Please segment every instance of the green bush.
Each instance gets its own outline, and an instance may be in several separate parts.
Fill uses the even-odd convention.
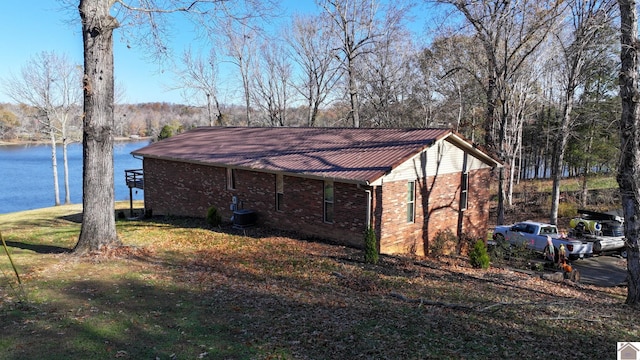
[[[469,255],[471,265],[475,268],[480,268],[485,269],[489,268],[490,260],[487,250],[486,246],[483,240],[477,240],[473,248]]]
[[[207,223],[212,226],[215,227],[220,226],[220,225],[222,221],[221,215],[218,213],[217,209],[213,206],[211,206],[208,210],[206,218]]]
[[[159,141],[173,136],[174,134],[174,128],[169,125],[164,125],[157,137],[158,142]]]
[[[365,262],[372,264],[378,264],[379,256],[377,246],[377,241],[375,233],[373,229],[370,226],[365,232]]]

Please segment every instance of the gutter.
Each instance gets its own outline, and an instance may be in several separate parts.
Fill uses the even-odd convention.
[[[365,226],[366,224],[366,229],[369,229],[371,227],[372,207],[372,191],[368,189],[365,189],[365,193],[367,194],[366,207],[366,221]]]

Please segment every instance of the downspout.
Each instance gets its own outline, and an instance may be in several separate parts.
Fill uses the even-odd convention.
[[[460,199],[458,207],[457,238],[458,238],[456,249],[457,254],[461,254],[462,246],[463,226],[465,210],[467,209],[469,200],[469,192],[468,161],[468,154],[465,150],[463,157],[462,171],[460,175],[461,183],[460,181],[461,186],[459,195]],[[462,197],[462,187],[466,185],[463,183],[465,178],[465,174],[467,174],[466,193],[466,203],[463,210]]]
[[[366,221],[365,226],[366,224],[366,230],[367,230],[371,227],[372,207],[372,191],[369,189],[365,189],[366,197],[367,195],[366,206]]]

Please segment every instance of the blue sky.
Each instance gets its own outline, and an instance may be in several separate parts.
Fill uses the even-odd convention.
[[[54,51],[59,54],[65,54],[75,63],[82,65],[82,40],[79,21],[70,22],[70,13],[61,11],[59,2],[54,0],[19,1],[10,0],[0,0],[0,75],[1,80],[12,74],[19,74],[23,65],[36,54],[45,51]],[[124,103],[158,102],[185,103],[179,90],[169,90],[175,83],[172,72],[168,69],[163,69],[146,58],[143,50],[135,48],[129,48],[121,42],[120,34],[117,29],[114,35],[114,49],[116,82],[123,85],[125,89]],[[289,12],[308,12],[317,11],[313,0],[286,0],[282,2],[284,9]],[[182,29],[180,35],[174,37],[180,40],[170,45],[176,55],[181,54],[184,47],[195,39],[189,34],[190,25],[174,27]],[[231,83],[236,75],[229,69],[221,69],[220,78],[229,79],[224,83]],[[234,97],[233,90],[223,88],[220,101],[227,102],[230,97]],[[12,101],[5,95],[0,86],[0,103]]]
[[[83,61],[82,38],[79,21],[70,22],[70,14],[61,10],[59,2],[54,0],[22,1],[0,0],[0,7],[0,75],[1,80],[12,74],[19,74],[23,65],[36,54],[45,51],[54,51],[59,54],[65,54],[74,62],[81,65]],[[127,47],[121,40],[120,31],[114,32],[114,54],[116,82],[125,88],[124,103],[154,102],[167,102],[180,103],[184,102],[179,90],[170,90],[174,83],[174,74],[168,69],[163,69],[148,59],[142,49]],[[175,54],[181,54],[183,47],[194,39],[188,32],[183,32],[177,36],[183,43],[172,43]],[[4,94],[0,86],[0,103],[13,101]],[[186,25],[180,29],[191,29],[192,25]],[[301,3],[313,4],[313,0],[308,0]]]
[[[61,11],[59,3],[55,0],[41,1],[0,1],[0,43],[2,47],[0,54],[0,78],[5,78],[11,74],[19,74],[23,65],[30,59],[37,54],[44,51],[54,51],[59,54],[65,54],[75,63],[82,65],[82,37],[79,23],[69,23],[69,14]],[[128,101],[135,102],[162,101],[175,102],[176,95],[162,91],[165,87],[163,83],[168,75],[160,76],[156,73],[157,67],[144,61],[142,55],[134,50],[128,49],[119,42],[117,34],[114,48],[116,67],[116,76],[118,80],[126,83],[126,97]],[[0,102],[10,102],[9,98],[0,89]]]

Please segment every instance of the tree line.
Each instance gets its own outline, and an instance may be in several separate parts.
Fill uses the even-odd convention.
[[[134,135],[156,137],[165,125],[176,129],[207,125],[274,126],[451,127],[469,139],[492,150],[508,167],[503,194],[507,207],[512,201],[512,185],[520,179],[573,175],[587,175],[597,169],[616,170],[617,126],[620,110],[617,85],[619,62],[615,2],[598,0],[549,3],[528,0],[499,4],[489,1],[470,4],[456,1],[440,1],[438,10],[458,21],[442,22],[426,44],[407,27],[407,20],[413,9],[393,3],[365,0],[352,1],[317,1],[317,15],[296,15],[278,28],[264,29],[264,17],[225,19],[224,25],[213,28],[196,12],[193,19],[209,30],[211,47],[195,51],[187,48],[176,60],[175,71],[181,81],[175,85],[192,104],[119,104],[127,91],[115,85],[114,136]],[[4,89],[23,108],[4,106],[0,112],[0,136],[5,139],[25,133],[24,125],[33,125],[33,114],[24,114],[26,108],[47,109],[15,89],[35,86],[26,79],[4,79]],[[52,73],[57,69],[79,73],[81,66],[68,63],[64,54],[42,53],[23,68],[23,74]],[[240,105],[221,102],[220,65],[230,60],[237,73]],[[81,130],[79,96],[73,95],[75,119],[72,130]],[[43,130],[32,126],[26,132],[35,135]]]

